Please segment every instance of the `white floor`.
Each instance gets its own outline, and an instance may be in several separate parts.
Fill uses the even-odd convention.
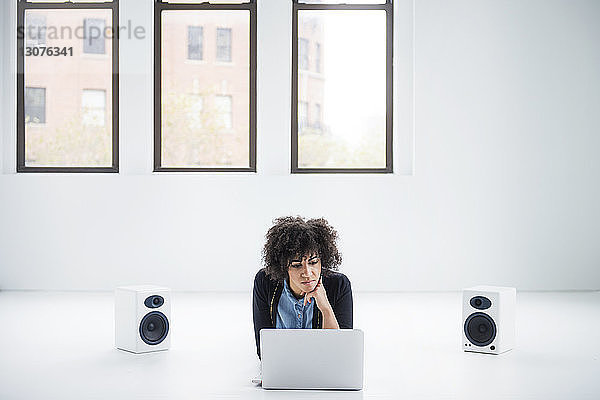
[[[461,349],[461,293],[355,293],[355,327],[365,330],[365,388],[362,392],[310,391],[267,391],[249,382],[258,370],[252,327],[250,295],[237,293],[221,294],[174,293],[171,325],[172,343],[170,351],[137,355],[113,349],[113,299],[111,293],[0,292],[0,399],[126,399],[177,398],[322,399],[412,399],[417,398],[496,399],[501,398],[538,399],[600,399],[600,292],[560,293],[518,293],[517,349],[499,356],[464,353]]]

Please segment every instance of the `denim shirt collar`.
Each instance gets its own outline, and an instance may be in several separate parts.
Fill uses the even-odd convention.
[[[276,328],[312,328],[312,320],[315,301],[313,301],[304,305],[304,297],[297,299],[292,292],[286,279],[284,280],[283,289],[278,305],[276,321]]]

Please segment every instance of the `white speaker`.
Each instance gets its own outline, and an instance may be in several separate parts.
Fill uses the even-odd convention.
[[[116,288],[115,293],[115,346],[120,349],[135,353],[142,353],[169,349],[170,343],[170,289],[151,285],[140,285],[136,286],[125,286]]]
[[[463,328],[463,341],[462,346],[465,351],[494,354],[500,354],[513,348],[515,344],[516,289],[508,287],[484,286],[476,286],[463,290],[463,312],[462,316]]]

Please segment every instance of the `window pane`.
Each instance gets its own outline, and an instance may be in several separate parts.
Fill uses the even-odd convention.
[[[322,72],[321,67],[321,48],[320,43],[316,43],[315,46],[315,71],[319,73],[321,73]]]
[[[162,12],[162,83],[161,100],[162,104],[161,129],[161,167],[198,168],[209,168],[228,167],[247,168],[250,164],[249,139],[249,98],[249,59],[249,31],[250,15],[248,10],[167,10]],[[186,41],[189,26],[203,26],[203,63],[192,63],[186,60],[188,51]],[[230,61],[226,65],[221,62],[226,59]]]
[[[105,41],[106,43],[105,29],[106,23],[104,19],[86,18],[84,21],[84,53],[95,54],[105,54]]]
[[[199,60],[203,60],[203,28],[200,26],[188,26],[188,59]]]
[[[103,26],[96,21],[112,21],[111,9],[49,9],[45,10],[25,10],[25,29],[43,19],[47,28],[45,46],[65,49],[64,54],[52,56],[24,56],[26,119],[25,132],[25,167],[112,167],[112,41],[105,38],[105,32],[86,31],[86,27]],[[85,49],[99,50],[104,49],[102,57],[86,55]],[[91,47],[87,47],[89,36],[84,39],[84,34],[94,32]]]
[[[227,3],[235,4],[248,3],[251,1],[249,0],[196,0],[163,0],[163,2],[168,3],[193,3],[197,4],[207,2],[213,4],[229,4]]]
[[[219,124],[223,131],[228,130],[232,128],[232,96],[215,96],[215,106],[219,120]]]
[[[231,60],[231,28],[217,28],[217,61],[230,62]]]
[[[315,129],[321,129],[321,108],[320,104],[315,104],[314,107],[314,111],[312,127]]]
[[[187,114],[188,124],[191,128],[196,129],[202,128],[202,122],[204,109],[203,104],[203,99],[202,95],[196,94],[189,94],[187,100],[187,104],[189,105],[187,108],[188,112]]]
[[[303,129],[308,127],[308,102],[304,101],[299,101],[298,106],[299,107],[298,112],[298,116],[299,126],[302,130]]]
[[[384,10],[299,10],[298,21],[299,53],[298,64],[298,168],[386,168],[386,16]],[[313,53],[303,54],[302,48],[319,50]],[[311,112],[318,115],[305,115]]]
[[[113,0],[100,0],[102,1],[96,0],[68,0],[69,1],[69,2],[78,3],[85,3],[98,2],[111,3],[115,1]],[[67,0],[31,0],[27,0],[28,2],[33,3],[37,3],[41,2],[48,3],[63,3],[67,1]]]
[[[83,124],[87,126],[104,126],[106,122],[105,117],[106,92],[103,90],[84,90],[82,96],[82,115]]]
[[[298,50],[298,56],[299,68],[303,70],[309,70],[309,40],[301,37],[299,37]]]
[[[25,90],[25,119],[27,124],[34,123],[46,123],[46,92],[45,88],[37,88],[27,87]]]
[[[349,4],[385,4],[387,0],[299,0],[300,3],[311,4],[338,4],[342,3]]]
[[[46,44],[46,34],[47,30],[45,14],[32,13],[27,14],[26,20],[26,24],[27,28],[25,35],[26,46],[33,47],[33,46],[44,45]]]

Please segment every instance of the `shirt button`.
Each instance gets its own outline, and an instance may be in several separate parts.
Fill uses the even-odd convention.
[[[302,316],[302,314],[298,314],[298,318],[301,318]]]

